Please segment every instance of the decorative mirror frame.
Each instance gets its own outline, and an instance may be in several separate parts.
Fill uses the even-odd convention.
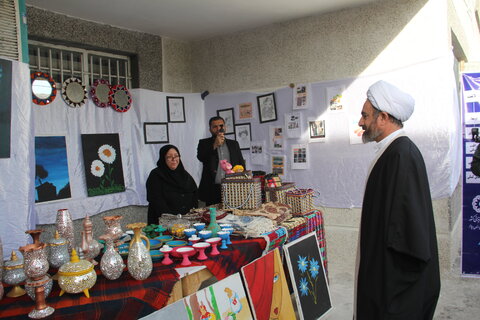
[[[87,98],[87,91],[81,80],[77,78],[73,77],[72,77],[65,80],[62,85],[62,96],[64,100],[69,106],[73,108],[80,107],[85,104],[85,102]],[[83,89],[83,97],[81,102],[75,102],[70,99],[67,94],[67,87],[73,83],[78,83]]]
[[[100,84],[105,85],[107,85],[109,89],[110,94],[111,86],[108,80],[102,79],[96,79],[93,84],[90,88],[90,94],[93,101],[98,107],[104,108],[110,105],[110,101],[108,93],[107,101],[101,101],[98,97],[97,92],[97,88]]]
[[[131,95],[126,87],[122,85],[114,85],[113,87],[112,85],[109,94],[109,102],[111,106],[115,111],[120,112],[125,112],[129,110],[131,106],[132,100]],[[123,91],[126,93],[128,101],[126,106],[119,106],[115,100],[115,94],[119,91]]]
[[[33,85],[33,82],[38,79],[42,79],[47,80],[50,84],[52,88],[52,92],[49,97],[48,97],[44,99],[37,97],[33,92],[33,88],[32,91],[32,102],[38,105],[46,105],[51,103],[56,97],[57,93],[56,84],[52,77],[47,73],[41,72],[32,72],[30,76],[31,80],[31,85]]]

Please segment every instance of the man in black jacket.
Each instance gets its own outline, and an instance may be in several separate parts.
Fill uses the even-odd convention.
[[[225,122],[222,117],[216,116],[209,119],[209,129],[212,136],[209,138],[199,140],[197,151],[197,158],[203,163],[203,168],[201,180],[199,188],[199,199],[205,202],[207,206],[221,202],[221,180],[225,175],[219,164],[220,160],[227,160],[232,166],[239,165],[245,166],[245,162],[242,155],[238,142],[234,140],[226,139],[224,135],[225,133]]]

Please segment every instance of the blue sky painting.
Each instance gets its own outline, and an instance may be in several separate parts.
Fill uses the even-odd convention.
[[[36,169],[35,174],[36,202],[42,202],[70,198],[71,196],[69,180],[67,155],[65,137],[63,136],[46,136],[44,137],[35,137],[35,153]]]

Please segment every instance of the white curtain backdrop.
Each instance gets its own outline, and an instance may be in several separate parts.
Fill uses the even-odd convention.
[[[149,173],[155,166],[161,144],[144,144],[143,122],[167,122],[166,96],[184,96],[186,123],[169,123],[169,141],[180,149],[183,164],[199,184],[202,164],[196,159],[197,140],[209,136],[207,120],[220,109],[234,108],[236,123],[251,123],[251,138],[256,141],[265,140],[268,148],[268,134],[270,125],[284,126],[284,114],[292,112],[293,88],[283,88],[275,91],[278,121],[259,124],[256,97],[266,92],[251,92],[224,94],[211,94],[203,102],[198,94],[171,94],[139,89],[132,89],[133,106],[125,113],[119,113],[110,108],[97,108],[90,99],[80,108],[69,108],[59,93],[53,103],[46,106],[32,104],[28,65],[13,61],[12,97],[11,158],[0,160],[0,233],[4,247],[4,258],[8,257],[11,250],[27,243],[28,239],[24,232],[37,224],[55,223],[57,209],[68,208],[74,219],[129,205],[147,205],[145,183]],[[449,197],[458,183],[461,168],[460,139],[460,114],[453,70],[453,58],[451,54],[423,63],[373,76],[311,84],[311,108],[299,111],[303,117],[301,138],[286,139],[283,152],[268,152],[268,156],[286,154],[284,181],[294,181],[298,187],[312,187],[320,193],[315,202],[323,206],[345,208],[360,207],[368,167],[374,155],[373,144],[350,144],[349,133],[350,118],[357,123],[368,86],[379,79],[390,81],[413,95],[416,100],[414,115],[405,124],[405,130],[422,151],[426,163],[433,198]],[[87,198],[81,140],[82,133],[119,133],[126,192]],[[35,204],[35,177],[34,136],[59,135],[66,137],[70,184],[72,197],[64,200]],[[326,120],[326,142],[309,144],[309,169],[291,170],[290,145],[309,142],[307,120],[320,117]],[[345,111],[339,113],[327,112],[327,92],[330,87],[344,86],[343,103]],[[239,120],[238,104],[251,101],[253,108],[253,119]],[[243,151],[248,169],[272,172],[269,159],[262,165],[250,165],[250,151]]]
[[[412,95],[416,101],[415,110],[411,118],[404,123],[405,132],[417,145],[423,154],[428,172],[432,197],[439,198],[450,196],[457,185],[461,170],[460,115],[456,90],[452,54],[405,68],[371,76],[316,83],[312,83],[312,108],[294,111],[301,113],[303,118],[302,138],[285,139],[283,151],[268,151],[268,158],[264,165],[250,165],[250,151],[243,151],[249,169],[271,172],[270,155],[286,155],[285,174],[282,181],[294,181],[299,188],[312,188],[318,191],[319,195],[316,199],[317,205],[342,208],[361,207],[364,187],[368,168],[374,156],[374,143],[365,144],[350,144],[349,131],[349,121],[358,122],[368,87],[378,80],[382,79],[393,83]],[[278,121],[260,124],[256,97],[267,92],[251,92],[210,95],[206,97],[205,106],[207,117],[215,115],[217,109],[235,108],[235,123],[252,123],[252,140],[257,141],[265,140],[268,150],[269,142],[269,125],[284,126],[284,114],[292,112],[292,102],[293,88],[283,88],[275,91]],[[290,145],[309,142],[309,138],[307,122],[309,118],[326,120],[326,141],[322,143],[309,143],[309,169],[292,171]],[[329,87],[345,87],[342,101],[345,111],[336,113],[327,111],[328,101],[327,92]],[[253,119],[239,119],[238,104],[250,101],[253,105]]]

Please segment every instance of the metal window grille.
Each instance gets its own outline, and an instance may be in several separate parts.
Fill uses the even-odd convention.
[[[42,43],[34,41],[29,41],[29,49],[30,69],[33,71],[45,72],[51,75],[56,82],[61,84],[65,80],[71,77],[81,78],[84,84],[91,85],[97,79],[107,79],[111,85],[121,84],[129,88],[131,87],[131,75],[130,60],[128,56],[123,56],[102,52]]]

